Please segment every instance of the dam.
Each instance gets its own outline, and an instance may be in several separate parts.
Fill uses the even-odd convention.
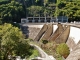
[[[58,35],[57,33],[59,33],[59,31],[57,32],[56,31],[58,28],[61,30],[62,29],[62,27],[58,26],[58,23],[27,23],[27,24],[23,24],[21,25],[21,29],[22,29],[24,35],[25,34],[27,36],[27,38],[29,38],[35,40],[37,35],[41,33],[40,31],[41,31],[42,27],[46,24],[46,25],[52,24],[52,27],[48,29],[48,30],[50,30],[50,31],[47,31],[47,27],[45,26],[46,28],[43,29],[44,30],[43,32],[45,31],[45,34],[47,34],[50,35],[49,37],[51,36],[52,33],[56,36],[54,36],[55,38],[53,38],[53,39],[57,39],[59,40],[66,37],[67,40],[65,42],[68,42],[67,44],[69,45],[70,44],[73,44],[69,46],[71,47],[72,50],[72,47],[74,47],[74,45],[76,45],[80,41],[80,37],[79,37],[80,35],[79,34],[80,33],[80,25],[79,24],[76,25],[76,24],[71,24],[71,23],[61,23],[62,26],[65,26],[66,25],[66,26],[70,26],[69,30],[70,29],[70,31],[69,31],[68,32],[66,31],[65,33],[60,32],[60,35],[63,35],[63,37],[61,38],[62,37],[58,38],[59,36],[57,36]],[[64,27],[63,29],[65,29]],[[46,31],[48,32],[46,33]],[[44,33],[42,33],[42,34],[44,34]],[[69,40],[70,42],[68,42]],[[46,35],[43,35],[46,36]],[[41,37],[39,38],[40,39]],[[47,38],[44,38],[47,39]],[[51,31],[53,31],[51,32]],[[59,27],[60,27],[60,28]],[[51,29],[52,29],[52,30]],[[49,34],[50,33],[50,34]],[[54,34],[55,33],[55,34]],[[68,34],[67,34],[68,33]],[[67,34],[67,35],[66,35]],[[48,36],[47,37],[48,37]],[[52,38],[51,39],[52,39]]]
[[[73,24],[75,23],[27,23],[23,24],[19,24],[21,25],[21,30],[22,30],[24,35],[28,38],[38,41],[38,42],[42,39],[50,41],[55,41],[57,43],[66,43],[68,46],[70,50],[70,54],[69,55],[65,60],[79,60],[80,58],[80,23],[76,24],[77,23]]]

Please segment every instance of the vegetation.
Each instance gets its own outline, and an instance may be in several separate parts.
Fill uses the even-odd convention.
[[[44,0],[42,3],[42,0],[35,0],[33,1],[31,0],[31,2],[27,0],[26,2],[30,2],[29,5],[32,1],[33,3],[32,4],[28,6],[27,8],[31,8],[32,9],[28,11],[31,12],[31,10],[34,11],[36,11],[36,13],[33,13],[33,16],[44,16],[50,17],[48,16],[52,17],[50,16],[57,16],[55,17],[60,16],[67,16],[69,18],[69,22],[72,21],[79,21],[80,13],[80,6],[79,8],[80,4],[80,1],[78,0],[55,0],[57,1],[53,0],[55,1],[49,0]],[[39,9],[36,9],[40,7],[42,7],[41,11],[37,10]],[[27,16],[30,16],[32,14],[30,13],[29,12]],[[30,6],[32,6],[36,7],[34,8]],[[27,4],[25,5],[27,6]],[[38,5],[38,3],[39,3],[39,4]],[[38,11],[40,12],[37,12]],[[34,15],[34,14],[35,14],[36,15]],[[38,15],[39,14],[41,15]]]
[[[6,1],[6,0],[0,0],[0,2]],[[8,0],[7,1],[8,1]]]
[[[10,0],[0,0],[0,3],[7,2]]]
[[[37,16],[41,16],[39,15],[42,14],[43,10],[42,11],[43,7],[37,6],[30,6],[28,9],[30,17],[31,16],[35,16],[33,17]],[[34,12],[33,13],[33,11],[34,11]]]
[[[47,44],[43,44],[45,43],[41,44],[41,48],[49,55],[55,56],[53,57],[57,59],[61,57],[57,54],[55,48],[56,50],[56,47],[60,44],[56,44],[56,42],[48,42]]]
[[[31,60],[31,59],[39,56],[39,52],[37,50],[33,50],[33,54],[27,58],[27,60]]]
[[[63,60],[63,56],[65,58],[67,58],[68,54],[69,56],[70,51],[68,47],[65,43],[58,44],[55,42],[49,42],[46,44],[43,43],[41,46],[42,49],[49,55],[55,56],[53,57],[56,58],[58,60]]]
[[[78,0],[53,0],[55,1],[51,0],[20,0],[22,1],[16,0],[0,0],[0,19],[2,19],[2,22],[11,22],[9,23],[14,22],[20,22],[20,19],[23,18],[27,17],[28,16],[45,16],[50,17],[54,16],[52,17],[57,16],[67,16],[69,19],[69,21],[79,21],[80,13],[80,6],[79,8],[80,4],[80,1]]]
[[[70,52],[69,48],[65,43],[61,43],[56,49],[57,53],[64,57],[64,58],[68,58],[66,57],[68,56]]]
[[[11,1],[10,3],[6,4],[4,4],[0,5],[0,18],[1,18],[3,22],[11,22],[9,23],[14,22],[20,22],[22,16],[23,17],[25,14],[24,9],[22,5],[22,4],[19,3],[15,1]]]
[[[25,41],[22,33],[23,32],[19,31],[21,30],[16,27],[14,27],[10,24],[4,23],[6,24],[0,25],[0,60],[8,60],[8,56],[14,57],[17,56],[21,56],[23,58],[27,56],[28,57],[32,55],[34,55],[34,51],[35,51],[33,47],[30,46],[26,40]],[[37,55],[37,54],[36,53],[36,55]]]
[[[46,40],[42,40],[43,45],[44,44],[47,44],[49,42]]]

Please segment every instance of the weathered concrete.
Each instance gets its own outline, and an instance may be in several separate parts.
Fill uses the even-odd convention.
[[[62,25],[60,24],[58,24],[58,27],[56,31],[52,34],[48,40],[50,41],[54,41],[63,31],[64,30]]]
[[[77,28],[76,25],[74,28],[74,25],[70,27],[70,30],[69,39],[68,39],[66,44],[67,44],[70,49],[70,51],[73,51],[75,45],[76,47],[77,44],[80,40],[80,29],[79,24]]]
[[[80,34],[79,36],[80,32],[80,28],[74,27],[70,27],[70,33],[69,37],[72,37],[75,43],[77,44],[80,40]]]
[[[41,28],[31,27],[28,28],[29,33],[28,34],[28,38],[32,39],[36,39],[35,38],[39,32]]]
[[[48,27],[45,23],[44,25],[38,34],[34,40],[37,41],[39,41],[42,36],[46,31],[48,28]]]
[[[69,36],[70,30],[70,26],[67,26],[66,28],[55,40],[56,43],[65,43],[67,40]]]
[[[73,50],[66,59],[67,60],[80,60],[80,43],[78,44],[77,44]]]
[[[66,43],[70,50],[71,52],[73,50],[74,46],[76,46],[75,42],[72,37],[69,37]]]
[[[51,35],[53,32],[53,25],[52,24],[48,24],[48,28],[42,37],[41,40],[48,40]]]

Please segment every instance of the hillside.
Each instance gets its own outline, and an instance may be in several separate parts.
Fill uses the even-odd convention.
[[[20,22],[21,17],[22,18],[26,18],[27,16],[30,17],[39,17],[39,16],[43,17],[47,16],[45,17],[53,17],[62,16],[66,16],[70,19],[67,21],[71,22],[69,21],[79,21],[80,19],[79,20],[80,16],[80,1],[76,0],[56,0],[58,1],[54,0],[0,0],[0,6],[1,4],[0,9],[0,19],[2,19],[2,21],[5,20],[3,21],[7,20],[9,22]],[[19,10],[16,8],[14,7],[18,7],[21,6]],[[14,8],[11,8],[12,5]],[[18,19],[16,19],[17,16]],[[8,15],[7,13],[8,11]],[[12,2],[14,3],[11,3]],[[6,6],[8,7],[5,7]],[[2,8],[3,7],[5,8]],[[22,11],[19,11],[20,10]]]

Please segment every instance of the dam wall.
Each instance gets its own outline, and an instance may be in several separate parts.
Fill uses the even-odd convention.
[[[70,51],[74,51],[73,50],[75,47],[80,41],[80,28],[78,27],[76,27],[70,26],[70,32],[69,37],[66,43],[70,49]]]
[[[30,38],[31,39],[35,39],[35,38],[38,34],[42,28],[45,23],[41,24],[37,24],[37,23],[32,24],[28,23],[30,24],[23,24],[21,25],[21,29],[24,35],[25,33],[26,37]],[[53,27],[53,34],[55,32],[58,27],[58,26],[54,24]]]
[[[72,37],[76,45],[80,40],[80,28],[74,27],[70,27],[70,32],[69,37]]]
[[[35,23],[33,24],[24,24],[21,26],[26,27],[24,26],[28,27],[27,30],[24,28],[23,29],[24,33],[25,31],[29,31],[24,34],[28,35],[29,38],[34,39],[40,31],[43,26],[45,23],[43,24],[38,24],[40,23],[36,24]],[[74,43],[74,45],[73,46],[77,44],[80,40],[80,28],[75,26],[70,26],[70,32],[69,37],[67,43],[69,46],[71,42],[72,44]],[[53,34],[55,32],[58,27],[57,24],[53,24]],[[49,24],[49,23],[48,22],[48,24]],[[66,25],[67,25],[67,24],[66,23]],[[64,26],[64,25],[63,24],[63,26]],[[64,37],[64,36],[63,35],[63,37]],[[71,44],[71,46],[72,46],[72,45]],[[73,42],[73,43],[72,43],[72,42]]]
[[[66,43],[69,47],[70,49],[70,51],[72,51],[76,45],[80,42],[80,28],[78,24],[78,26],[70,25],[70,31],[68,39]],[[54,31],[52,32],[55,32],[58,27],[57,25],[54,25]]]

